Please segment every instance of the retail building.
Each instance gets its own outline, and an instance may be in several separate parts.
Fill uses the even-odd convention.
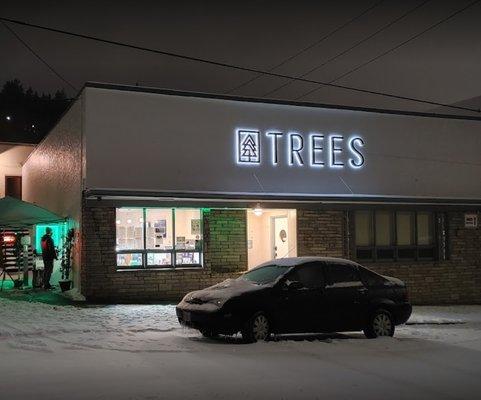
[[[477,221],[481,204],[481,119],[475,118],[241,98],[94,83],[89,83],[43,142],[32,153],[23,168],[23,197],[68,218],[77,231],[74,283],[88,299],[108,302],[177,299],[187,292],[216,283],[272,258],[313,255],[351,258],[379,272],[401,278],[408,284],[412,303],[481,303],[481,231]]]

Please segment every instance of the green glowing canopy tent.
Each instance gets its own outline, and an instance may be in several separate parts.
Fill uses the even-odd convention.
[[[43,208],[27,202],[8,196],[0,199],[0,228],[26,228],[37,224],[48,223],[61,222],[66,219]]]

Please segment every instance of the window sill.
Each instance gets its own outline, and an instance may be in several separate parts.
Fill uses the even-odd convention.
[[[191,270],[193,271],[198,270],[196,271],[204,270],[204,266],[190,266],[188,267],[163,267],[135,268],[118,268],[117,267],[116,272],[150,272],[148,271],[155,272],[163,272],[161,271],[169,272],[182,271]]]
[[[372,264],[386,264],[395,266],[396,265],[416,264],[437,263],[442,262],[441,260],[435,259],[399,259],[395,260],[389,259],[375,259],[377,260],[369,259],[352,259],[361,265]]]

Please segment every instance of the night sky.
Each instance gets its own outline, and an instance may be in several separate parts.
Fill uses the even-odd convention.
[[[269,69],[313,43],[380,1],[171,1],[1,1],[0,16],[66,30],[253,68]],[[263,77],[237,90],[231,89],[252,78],[253,74],[171,58],[60,35],[17,25],[8,25],[77,89],[86,81],[97,81],[241,95],[352,105],[417,110],[434,110],[432,106],[356,93],[339,89],[323,88],[305,96],[315,85],[295,82],[273,93],[268,93],[285,83],[285,78]],[[479,75],[481,68],[481,6],[480,2],[397,50],[341,79],[335,83],[446,103],[459,103],[480,106],[481,82]],[[399,44],[473,1],[386,0],[377,5],[360,18],[274,71],[294,75],[303,74],[343,52],[420,4],[425,3],[407,16],[355,48],[307,75],[308,78],[329,81]],[[16,78],[40,91],[54,91],[63,87],[69,96],[77,94],[37,60],[4,26],[0,25],[0,82]]]

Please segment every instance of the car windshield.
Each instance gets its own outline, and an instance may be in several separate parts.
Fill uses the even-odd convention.
[[[288,271],[292,266],[267,265],[267,266],[257,268],[248,272],[244,273],[240,278],[241,279],[247,280],[257,284],[265,284],[273,282],[279,277]]]

